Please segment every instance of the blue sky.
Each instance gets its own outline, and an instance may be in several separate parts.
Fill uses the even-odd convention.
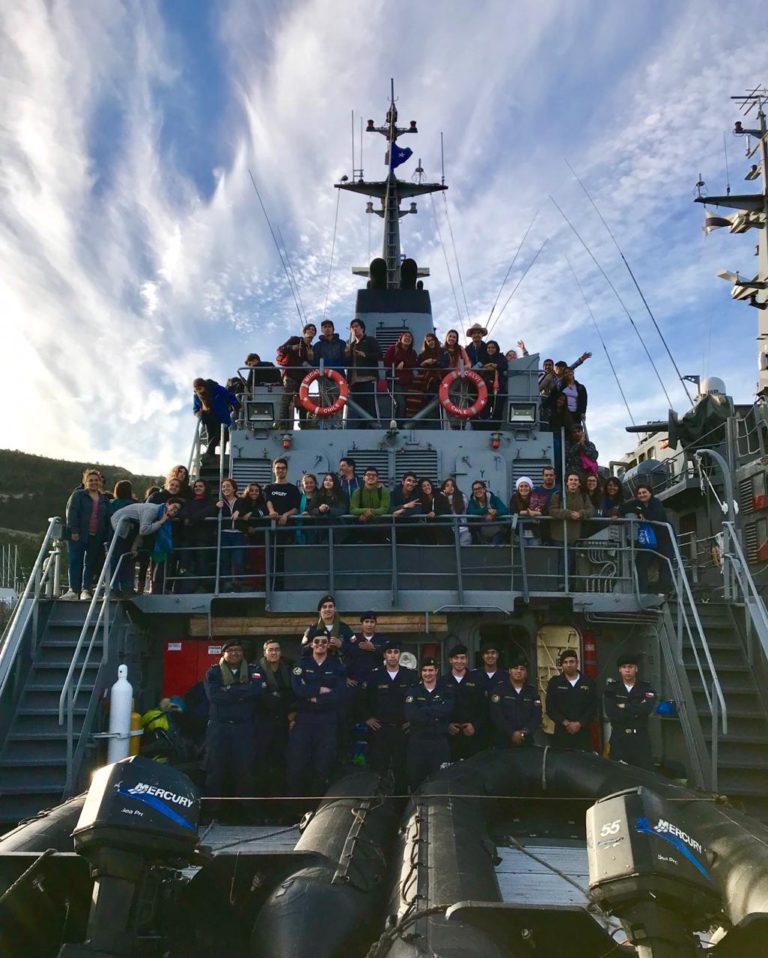
[[[0,9],[0,150],[0,305],[2,377],[13,404],[0,427],[0,447],[161,472],[187,458],[192,439],[191,379],[202,374],[225,382],[252,349],[267,359],[300,322],[248,172],[252,169],[273,223],[279,225],[309,319],[319,320],[325,300],[338,329],[349,322],[358,281],[348,271],[380,248],[380,219],[364,216],[365,198],[342,194],[330,290],[327,285],[337,196],[332,184],[351,168],[350,119],[385,118],[390,76],[395,78],[400,120],[418,120],[420,135],[407,140],[415,155],[398,173],[410,179],[419,156],[429,178],[440,178],[440,133],[445,134],[447,195],[421,199],[418,216],[402,220],[403,250],[433,271],[429,282],[437,330],[485,320],[527,225],[539,213],[504,290],[502,303],[545,238],[549,242],[492,331],[505,349],[522,337],[531,351],[569,360],[587,348],[595,354],[579,376],[590,392],[589,427],[605,462],[631,448],[625,408],[568,263],[572,262],[617,367],[636,422],[666,416],[667,402],[621,305],[548,198],[551,194],[577,227],[624,299],[678,410],[687,404],[669,361],[610,239],[568,168],[568,162],[588,186],[629,261],[683,372],[722,376],[737,402],[754,397],[756,312],[729,299],[729,286],[714,275],[722,267],[750,274],[755,234],[702,236],[702,210],[691,202],[700,171],[712,195],[725,189],[724,131],[733,191],[744,189],[744,144],[729,134],[737,114],[728,97],[767,81],[761,5],[754,2],[479,2],[251,2],[27,1]],[[446,216],[450,217],[466,297],[455,301],[437,233],[438,223],[458,282]],[[365,136],[363,162],[367,179],[383,177],[383,139]]]

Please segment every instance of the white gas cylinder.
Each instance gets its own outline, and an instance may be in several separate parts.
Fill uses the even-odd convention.
[[[110,737],[108,741],[108,763],[114,763],[129,756],[133,691],[131,684],[127,680],[128,669],[125,664],[118,666],[118,678],[111,688],[110,693],[109,728]]]

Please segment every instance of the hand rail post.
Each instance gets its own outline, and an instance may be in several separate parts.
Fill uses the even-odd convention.
[[[464,596],[463,573],[461,558],[462,554],[460,540],[460,523],[463,516],[451,516],[455,555],[457,574],[457,586],[458,602],[461,606],[464,602]]]

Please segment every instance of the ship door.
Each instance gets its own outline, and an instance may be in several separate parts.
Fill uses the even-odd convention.
[[[507,623],[490,623],[479,627],[480,641],[475,657],[475,667],[481,668],[483,663],[480,649],[485,642],[494,642],[499,652],[499,667],[502,671],[506,672],[512,654],[523,653],[531,663],[534,663],[533,646],[529,632],[522,625],[511,625]],[[531,682],[533,682],[533,674],[531,670]]]

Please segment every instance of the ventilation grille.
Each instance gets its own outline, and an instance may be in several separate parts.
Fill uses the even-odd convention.
[[[512,477],[512,489],[518,479],[523,476],[527,476],[533,480],[534,486],[538,486],[541,481],[542,470],[546,466],[550,466],[553,464],[546,458],[539,458],[535,459],[519,459],[515,460],[511,463]]]
[[[378,326],[375,332],[375,338],[384,353],[388,347],[396,342],[403,331],[409,328],[407,324],[402,323],[396,326]]]
[[[415,472],[419,478],[428,478],[439,483],[448,476],[439,475],[438,466],[438,454],[436,450],[422,449],[407,449],[397,451],[395,468],[396,474],[396,480],[400,480],[404,472],[409,471]]]
[[[392,480],[389,468],[389,452],[380,450],[371,450],[353,449],[348,451],[346,455],[354,460],[356,465],[355,476],[363,477],[366,468],[373,466],[378,470],[380,480],[384,485],[388,485]]]
[[[239,490],[242,490],[247,483],[252,482],[258,482],[262,487],[272,481],[272,465],[270,460],[261,458],[263,459],[238,459],[233,461],[233,477],[237,483]]]
[[[758,561],[757,551],[758,549],[758,528],[756,523],[750,523],[744,525],[744,539],[746,558],[748,563],[753,564]]]
[[[738,487],[738,491],[739,507],[742,515],[753,512],[753,491],[754,489],[752,476],[739,480]]]

